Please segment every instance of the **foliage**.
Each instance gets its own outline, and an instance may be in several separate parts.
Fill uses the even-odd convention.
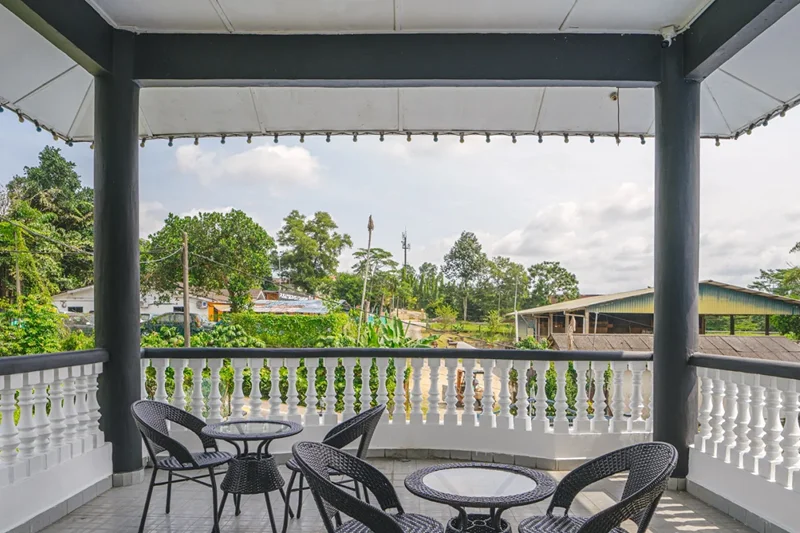
[[[751,284],[750,288],[792,298],[800,298],[800,267],[791,267],[782,269],[761,270],[758,278]],[[788,336],[796,340],[800,339],[800,315],[777,315],[771,317],[770,322],[771,327],[780,334]],[[800,242],[792,248],[791,252],[800,251]],[[736,328],[740,327],[737,321]]]
[[[547,305],[553,301],[559,302],[579,298],[579,293],[577,277],[566,269],[558,262],[545,261],[534,265],[528,269],[531,285],[531,298],[533,306]]]
[[[449,278],[459,282],[463,295],[463,320],[467,319],[468,296],[469,288],[475,285],[485,272],[487,264],[487,258],[480,243],[474,233],[464,231],[448,253],[444,257],[443,273]]]
[[[363,285],[363,278],[355,274],[344,272],[337,272],[335,281],[334,279],[326,290],[328,298],[338,301],[345,301],[352,307],[356,307],[360,304]]]
[[[320,339],[318,346],[323,347],[355,347],[386,348],[415,348],[432,347],[438,338],[438,334],[421,339],[412,339],[408,337],[405,322],[396,318],[391,318],[384,320],[376,320],[362,324],[360,340],[358,336],[358,328],[357,319],[347,321],[340,330],[329,336]]]
[[[352,246],[350,235],[335,232],[338,226],[327,212],[317,211],[311,219],[294,209],[284,220],[284,224],[278,235],[280,245],[289,248],[281,255],[282,271],[286,272],[292,284],[309,293],[315,294],[336,271],[339,263],[339,257],[344,248]]]
[[[11,303],[0,299],[0,356],[8,356],[59,352],[62,348],[62,340],[66,335],[66,331],[63,325],[63,318],[45,296],[23,296],[18,303]]]
[[[340,312],[330,312],[324,315],[279,315],[264,313],[245,312],[230,314],[227,319],[230,324],[241,327],[243,331],[260,342],[266,347],[285,347],[296,348],[317,346],[321,339],[331,336],[342,330],[348,321],[347,314]]]
[[[435,308],[435,316],[439,318],[441,322],[446,325],[450,325],[454,324],[457,317],[457,310],[446,304],[442,304]]]
[[[549,349],[549,345],[548,341],[544,339],[540,341],[533,336],[525,337],[515,344],[516,349],[529,350],[545,350]]]
[[[71,351],[88,350],[95,347],[94,335],[87,335],[79,330],[75,330],[68,333],[68,335],[63,339],[60,351]]]
[[[259,288],[265,278],[271,277],[271,268],[268,258],[275,246],[274,241],[262,227],[239,209],[225,213],[213,212],[202,212],[194,216],[180,217],[170,214],[165,221],[164,227],[149,237],[142,247],[142,285],[145,290],[151,290],[163,296],[174,295],[182,279],[182,253],[176,253],[182,246],[184,232],[188,234],[189,248],[189,280],[192,290],[202,294],[227,289],[232,313],[248,308],[250,302],[249,289]]]
[[[487,323],[488,330],[490,335],[496,334],[499,330],[501,325],[502,319],[500,315],[498,310],[491,310],[488,314],[486,319]]]

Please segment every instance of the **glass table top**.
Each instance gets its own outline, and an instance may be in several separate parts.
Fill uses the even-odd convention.
[[[301,431],[302,427],[294,422],[262,420],[242,420],[238,421],[231,421],[210,425],[203,429],[204,434],[218,438],[227,439],[235,439],[239,440],[288,437]]]
[[[422,482],[431,489],[441,493],[470,498],[490,498],[514,496],[532,491],[537,488],[537,482],[529,477],[515,472],[497,469],[481,468],[454,468],[431,472],[422,478]]]

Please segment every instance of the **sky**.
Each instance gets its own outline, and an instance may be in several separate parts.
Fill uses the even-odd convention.
[[[355,248],[366,247],[368,215],[374,215],[373,245],[389,250],[401,261],[401,233],[406,228],[410,244],[409,263],[418,267],[424,260],[438,264],[463,230],[475,232],[488,256],[505,255],[528,266],[541,261],[559,261],[579,278],[581,293],[592,294],[639,289],[653,284],[654,145],[651,139],[643,147],[637,139],[624,139],[619,147],[612,139],[598,139],[591,145],[586,138],[556,139],[519,138],[515,145],[508,137],[467,137],[462,145],[455,137],[414,137],[410,143],[403,137],[359,136],[357,143],[349,137],[308,138],[301,144],[297,138],[255,139],[249,145],[242,139],[202,139],[197,147],[190,140],[150,141],[140,152],[140,231],[142,238],[159,229],[168,213],[193,214],[202,211],[242,209],[275,237],[285,216],[294,208],[309,216],[319,209],[330,213],[342,231],[351,235]],[[800,137],[800,112],[795,112],[735,141],[701,142],[701,277],[746,286],[765,268],[782,268],[798,260],[788,252],[800,238],[800,215],[797,144]],[[31,123],[20,124],[13,113],[0,113],[0,185],[36,162],[39,151],[54,140],[46,133],[37,133]],[[65,156],[75,162],[84,184],[92,185],[92,152],[87,144],[57,144]],[[343,253],[340,269],[350,267],[352,250]]]

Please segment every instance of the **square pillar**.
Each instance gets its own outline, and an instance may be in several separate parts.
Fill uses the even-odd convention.
[[[139,302],[139,220],[138,159],[139,87],[132,79],[134,62],[134,34],[115,30],[112,40],[112,70],[96,76],[94,86],[95,108],[94,192],[95,197],[94,245],[95,255],[94,267],[96,323],[96,345],[109,351],[109,359],[104,368],[100,385],[101,426],[113,447],[113,470],[116,475],[142,470],[141,438],[130,413],[130,404],[140,399],[141,389]],[[114,475],[115,480],[141,477]]]
[[[684,52],[683,39],[679,38],[661,52],[662,81],[655,91],[656,128],[655,151],[655,252],[654,287],[655,293],[653,419],[654,440],[669,442],[679,450],[679,461],[673,477],[686,478],[688,471],[688,452],[697,431],[697,395],[695,374],[687,361],[698,345],[699,257],[700,100],[700,82],[684,79]]]

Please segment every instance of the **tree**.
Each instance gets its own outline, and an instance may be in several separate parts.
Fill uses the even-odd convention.
[[[362,288],[363,278],[359,275],[347,272],[337,272],[335,279],[330,285],[328,289],[328,297],[335,300],[344,300],[352,307],[357,307],[360,302]]]
[[[335,232],[338,226],[327,212],[317,211],[311,219],[294,209],[284,220],[284,224],[278,235],[278,242],[287,249],[281,256],[282,268],[287,274],[292,284],[310,293],[316,293],[328,279],[334,275],[339,263],[339,257],[344,248],[353,246],[349,235]]]
[[[464,231],[449,252],[445,255],[443,271],[448,278],[459,282],[463,295],[463,320],[467,319],[468,295],[469,289],[478,282],[486,270],[487,258],[475,234],[471,232]]]
[[[242,211],[234,210],[228,213],[203,212],[195,216],[178,217],[170,213],[163,228],[149,237],[142,247],[142,287],[165,296],[179,292],[182,279],[182,255],[180,251],[184,232],[188,233],[189,249],[189,280],[191,291],[202,294],[227,289],[232,312],[238,312],[248,308],[250,301],[249,290],[260,287],[264,279],[271,278],[270,256],[275,247],[274,241],[265,230]]]
[[[576,276],[556,262],[545,261],[532,266],[527,270],[530,277],[530,296],[534,307],[548,304],[553,300],[558,302],[579,298],[578,280]]]
[[[523,301],[527,295],[527,290],[530,279],[523,265],[512,261],[506,257],[499,256],[492,259],[489,263],[489,269],[490,277],[494,283],[493,289],[497,302],[497,310],[513,310],[515,291],[519,302]]]
[[[785,269],[779,269],[761,270],[759,276],[749,287],[753,289],[791,298],[800,298],[800,267],[790,267]],[[771,317],[770,326],[783,335],[787,335],[795,339],[800,339],[800,316],[794,315],[776,315]],[[800,251],[799,244],[792,248],[792,252]]]

